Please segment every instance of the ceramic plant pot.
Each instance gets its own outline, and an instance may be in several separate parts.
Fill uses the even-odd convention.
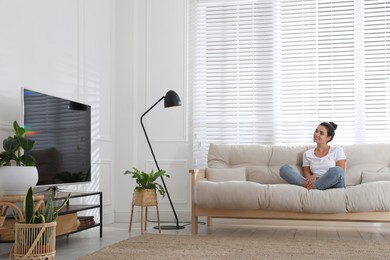
[[[36,166],[2,166],[0,169],[0,195],[25,195],[29,187],[33,187],[37,185],[38,179],[38,172]]]

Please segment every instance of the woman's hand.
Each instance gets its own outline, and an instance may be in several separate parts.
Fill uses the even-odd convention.
[[[306,166],[304,167],[303,168],[303,176],[304,176],[306,180],[304,184],[304,187],[308,189],[313,189],[314,187],[313,185],[316,179],[316,178],[311,172],[310,167]]]
[[[312,176],[307,177],[305,183],[304,182],[304,187],[308,189],[313,189],[314,187],[314,182],[316,181],[316,177],[314,175],[310,175]]]

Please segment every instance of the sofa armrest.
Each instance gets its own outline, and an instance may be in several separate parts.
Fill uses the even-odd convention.
[[[206,178],[206,173],[205,169],[190,169],[189,172],[192,176],[191,181],[192,179],[192,184],[194,185],[198,180]]]
[[[194,235],[198,233],[198,217],[196,214],[196,205],[194,200],[195,192],[195,185],[199,180],[207,178],[206,177],[206,170],[204,169],[190,169],[189,172],[191,174],[191,178],[192,202],[192,234],[194,234]]]

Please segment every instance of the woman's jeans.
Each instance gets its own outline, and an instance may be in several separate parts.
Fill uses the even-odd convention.
[[[323,190],[333,188],[345,188],[345,184],[344,171],[341,167],[336,166],[330,168],[325,174],[317,178],[313,185],[314,189]],[[280,177],[284,179],[287,183],[295,185],[304,186],[306,179],[302,175],[289,165],[283,165],[280,169]]]

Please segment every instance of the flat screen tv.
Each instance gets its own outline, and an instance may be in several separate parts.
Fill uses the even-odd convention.
[[[65,185],[86,183],[91,181],[91,109],[89,105],[84,104],[23,88],[22,91],[22,115],[24,126],[27,130],[26,138],[36,141],[33,148],[29,153],[35,158],[39,177],[37,186],[45,186],[55,188],[60,185]]]

